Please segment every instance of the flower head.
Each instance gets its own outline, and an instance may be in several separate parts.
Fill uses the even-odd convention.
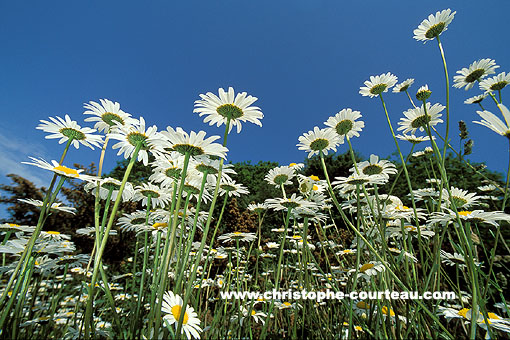
[[[197,313],[195,312],[193,307],[187,306],[183,307],[183,299],[178,295],[176,295],[171,291],[164,293],[161,311],[165,314],[163,318],[167,326],[175,324],[176,329],[182,317],[182,325],[181,334],[185,334],[186,338],[189,339],[194,338],[199,339],[202,331]]]
[[[114,130],[119,126],[123,126],[127,124],[132,124],[134,121],[129,114],[120,109],[120,104],[117,102],[113,102],[107,99],[100,99],[100,103],[92,101],[84,104],[85,111],[84,114],[93,116],[85,119],[86,122],[96,122],[94,128],[101,132],[107,133]]]
[[[425,86],[420,87],[417,92],[416,95],[416,99],[420,101],[423,101],[429,98],[432,92],[432,91],[429,90],[428,85],[423,85]]]
[[[325,123],[325,125],[334,129],[338,136],[340,140],[340,144],[344,143],[344,138],[346,135],[349,139],[354,136],[359,137],[359,133],[365,125],[363,121],[357,121],[357,119],[362,117],[359,111],[353,111],[352,109],[348,108],[340,111],[334,116],[329,118]]]
[[[436,104],[432,105],[427,101],[425,108],[422,104],[421,107],[410,109],[404,112],[405,118],[401,118],[399,123],[397,124],[401,126],[396,130],[403,130],[404,133],[410,132],[414,134],[418,128],[421,131],[425,131],[424,127],[428,126],[434,126],[439,123],[444,122],[438,117],[442,117],[440,113],[444,110],[444,106],[440,104]]]
[[[460,88],[465,87],[465,90],[468,90],[473,87],[474,83],[482,79],[487,75],[495,73],[495,69],[499,67],[493,59],[486,58],[474,62],[467,68],[463,68],[457,71],[458,75],[454,75],[454,83],[453,87]]]
[[[111,134],[110,138],[121,141],[113,145],[113,149],[119,149],[118,155],[124,154],[124,158],[131,158],[135,151],[136,146],[140,144],[137,160],[142,161],[144,165],[148,165],[148,155],[147,151],[151,149],[149,142],[149,139],[153,137],[157,134],[157,127],[154,125],[146,129],[144,117],[140,117],[140,120],[134,120],[134,125],[122,126]]]
[[[447,9],[440,12],[438,11],[435,15],[431,14],[428,18],[422,21],[418,28],[413,31],[414,35],[414,39],[420,41],[424,41],[424,43],[437,37],[445,31],[446,31],[448,26],[452,21],[456,12],[452,13],[450,9]]]
[[[395,93],[398,93],[407,91],[410,86],[414,83],[414,79],[413,78],[409,78],[407,79],[401,83],[397,84],[393,89],[394,94]]]
[[[226,158],[227,148],[218,143],[212,143],[221,137],[217,136],[213,136],[205,138],[207,132],[201,131],[197,132],[191,131],[189,134],[178,126],[175,130],[171,127],[167,127],[167,130],[160,132],[160,136],[151,139],[150,142],[157,146],[163,147],[165,151],[175,151],[183,155],[188,153],[193,157],[205,155],[215,156],[223,158]]]
[[[42,124],[39,125],[35,128],[51,133],[44,138],[51,139],[60,138],[59,145],[70,140],[73,146],[78,150],[80,143],[92,149],[95,146],[100,147],[102,140],[101,136],[92,134],[97,131],[86,127],[81,128],[76,121],[70,119],[69,115],[65,115],[65,119],[58,117],[49,117],[50,121],[40,120]]]
[[[504,71],[496,76],[482,80],[479,85],[480,89],[483,91],[488,91],[486,92],[495,91],[499,91],[501,90],[509,84],[510,84],[510,73],[508,74],[507,75]]]
[[[264,117],[259,107],[251,106],[258,98],[248,95],[245,91],[236,95],[233,88],[230,86],[227,92],[222,88],[219,89],[219,96],[209,92],[206,94],[200,94],[201,100],[195,101],[195,109],[192,111],[198,113],[200,117],[205,115],[204,123],[208,123],[212,125],[216,124],[218,126],[225,124],[230,120],[229,133],[234,125],[237,127],[238,134],[242,128],[241,122],[251,122],[262,127],[260,120]]]
[[[482,111],[477,111],[477,114],[483,119],[480,121],[475,121],[473,122],[487,127],[502,136],[505,136],[510,139],[510,128],[507,122],[510,122],[510,111],[502,104],[498,104],[498,106],[502,112],[505,120],[505,122],[501,121],[497,116],[490,112],[486,110]]]
[[[334,130],[330,128],[324,129],[319,129],[318,127],[314,127],[314,130],[304,134],[298,138],[300,143],[297,145],[299,150],[303,150],[308,152],[308,158],[311,158],[312,156],[321,152],[326,156],[329,150],[334,150],[336,153],[336,146],[340,143],[340,139]]]
[[[393,87],[397,82],[397,77],[389,72],[387,73],[376,76],[370,76],[370,79],[364,82],[365,87],[361,87],[359,93],[363,96],[375,97],[379,95],[384,92],[387,92],[389,88]]]

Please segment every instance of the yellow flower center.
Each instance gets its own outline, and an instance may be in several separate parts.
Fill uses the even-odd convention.
[[[317,185],[313,185],[312,189],[313,191],[317,191],[319,189]]]
[[[319,181],[319,177],[314,175],[311,175],[310,178],[311,179],[315,181]]]
[[[410,208],[404,205],[400,206],[396,206],[395,209],[395,210],[400,211],[405,211],[410,210]]]
[[[181,307],[180,305],[176,305],[171,308],[172,315],[174,316],[175,320],[179,321],[180,320],[181,312]],[[183,323],[184,325],[187,324],[188,320],[188,316],[187,312],[185,312],[183,318]]]
[[[8,223],[9,226],[17,228],[18,227],[20,227],[20,225],[12,223]]]
[[[488,318],[491,319],[499,320],[502,318],[500,317],[494,313],[488,313]]]
[[[289,167],[292,167],[298,164],[296,163],[291,163],[290,162]]]
[[[366,263],[368,264],[364,264],[360,269],[360,272],[364,272],[374,267],[374,264],[370,263]]]
[[[167,223],[163,223],[157,222],[159,223],[154,223],[152,227],[156,229],[167,227],[168,225]]]
[[[235,235],[241,235],[244,233],[237,231],[232,233]]]
[[[77,170],[69,168],[65,166],[61,165],[58,166],[53,168],[54,171],[59,171],[64,173],[67,175],[74,177],[78,177],[79,175]]]
[[[60,232],[54,231],[47,231],[47,234],[54,235],[60,235]]]
[[[458,214],[462,216],[467,216],[471,215],[472,211],[459,211]]]
[[[256,311],[254,310],[252,310],[251,313],[252,316],[256,314]]]
[[[458,311],[458,315],[462,316],[464,318],[469,319],[467,318],[467,314],[470,310],[470,309],[464,308]]]
[[[415,231],[418,229],[415,227],[410,225],[408,226],[403,227],[409,231]]]
[[[284,302],[283,305],[287,306],[291,306],[291,303],[289,302]]]
[[[370,306],[364,301],[359,301],[356,305],[358,308],[363,309],[370,309]]]
[[[382,309],[382,313],[386,315],[388,315],[388,308],[385,306],[383,306]],[[395,313],[394,312],[390,307],[389,311],[389,315],[391,316],[395,316]]]

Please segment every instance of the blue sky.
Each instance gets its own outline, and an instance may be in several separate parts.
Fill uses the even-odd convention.
[[[149,124],[156,124],[161,131],[169,126],[221,135],[224,129],[206,126],[197,114],[192,114],[193,104],[199,94],[233,86],[236,91],[245,91],[259,99],[256,103],[265,115],[262,128],[245,123],[242,133],[229,136],[229,161],[268,160],[285,164],[302,161],[307,153],[297,150],[298,137],[345,107],[361,111],[366,125],[360,137],[353,141],[355,149],[367,157],[372,153],[385,157],[395,150],[379,100],[358,95],[359,88],[369,76],[389,72],[398,76],[399,82],[411,77],[416,79],[410,93],[427,83],[433,92],[431,102],[445,103],[444,75],[437,45],[434,41],[424,44],[413,39],[413,31],[429,14],[447,8],[457,11],[455,18],[442,37],[451,79],[456,71],[481,58],[492,58],[501,66],[497,72],[510,71],[510,49],[507,20],[510,2],[442,1],[411,2],[397,1],[231,1],[100,1],[1,2],[0,7],[0,75],[0,182],[6,182],[5,173],[17,173],[41,185],[47,184],[50,176],[42,170],[21,164],[29,155],[58,160],[63,148],[53,140],[44,140],[45,133],[35,129],[39,120],[66,113],[83,125],[83,103],[102,98],[118,101],[123,109],[136,117],[143,116]],[[488,129],[471,122],[477,119],[476,107],[463,104],[464,99],[481,93],[476,87],[468,91],[451,88],[452,143],[458,145],[457,120],[465,120],[475,144],[471,161],[486,162],[489,168],[504,172],[508,161],[508,141]],[[386,99],[394,127],[410,105],[403,95],[388,93]],[[99,152],[80,149],[69,154],[66,164],[98,162]],[[111,169],[119,158],[111,149],[107,154],[106,169]],[[401,142],[402,150],[409,150],[408,146]],[[495,113],[494,105],[486,106]],[[338,151],[347,151],[344,144]]]

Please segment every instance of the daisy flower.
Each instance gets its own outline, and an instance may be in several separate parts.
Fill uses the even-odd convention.
[[[62,203],[58,202],[54,202],[50,208],[52,210],[56,210],[73,214],[75,214],[76,210],[75,208],[71,207],[63,206]],[[35,206],[36,207],[42,207],[43,205],[43,201],[32,199],[18,199],[18,201]]]
[[[94,150],[94,146],[100,147],[103,141],[101,136],[92,134],[97,130],[85,127],[81,128],[76,121],[72,121],[67,113],[64,119],[58,116],[54,118],[52,117],[48,118],[52,121],[40,120],[41,124],[35,128],[51,133],[44,138],[49,139],[60,138],[59,144],[72,140],[72,145],[78,150],[80,143]]]
[[[387,73],[376,76],[370,76],[370,79],[364,82],[365,87],[361,87],[359,93],[363,96],[368,96],[372,98],[377,96],[384,92],[387,92],[389,88],[393,87],[397,82],[397,77],[389,72]]]
[[[91,181],[96,179],[96,177],[83,174],[80,173],[84,171],[83,169],[74,169],[61,165],[57,161],[53,160],[51,164],[41,158],[42,159],[38,159],[33,157],[29,157],[33,162],[20,162],[24,164],[33,165],[43,169],[52,171],[56,174],[67,178],[74,179],[78,179],[87,181]]]
[[[432,127],[444,121],[439,118],[441,116],[440,112],[444,111],[445,106],[435,103],[437,104],[431,105],[428,101],[426,104],[426,111],[423,105],[417,108],[410,109],[404,112],[405,118],[400,118],[400,122],[397,124],[401,126],[396,130],[403,130],[403,134],[404,133],[410,132],[414,134],[418,128],[420,131],[424,131],[424,127],[428,125]]]
[[[401,140],[405,140],[413,144],[418,144],[425,141],[430,141],[430,137],[428,136],[417,136],[413,134],[409,135],[403,134],[405,135],[397,135],[396,137]],[[434,141],[435,140],[435,136],[433,136]]]
[[[339,111],[335,116],[331,117],[323,124],[334,129],[338,135],[340,140],[339,143],[342,144],[344,143],[344,137],[352,138],[354,136],[359,137],[359,132],[361,132],[365,125],[363,121],[355,121],[362,116],[359,111],[354,111],[349,108]]]
[[[416,95],[416,99],[420,101],[423,101],[429,98],[432,92],[432,91],[429,90],[428,85],[423,85],[425,86],[420,87],[417,92]]]
[[[424,150],[418,151],[413,153],[412,156],[414,157],[418,157],[426,155],[430,155],[434,153],[433,149],[431,147],[427,146]]]
[[[486,110],[482,111],[477,111],[477,114],[483,119],[480,121],[472,121],[475,123],[485,126],[500,135],[505,136],[510,139],[510,128],[506,122],[510,122],[510,111],[502,104],[497,104],[503,114],[505,122],[501,121],[497,116]]]
[[[159,207],[164,208],[171,200],[171,194],[166,190],[159,187],[153,184],[149,183],[145,183],[135,188],[136,190],[133,199],[136,202],[141,200],[143,206],[147,206],[148,201],[150,196],[151,202],[151,207]]]
[[[510,73],[508,74],[507,75],[504,71],[496,76],[482,80],[479,85],[480,89],[483,91],[488,91],[486,92],[495,91],[499,91],[506,87],[510,82]]]
[[[450,200],[448,192],[446,189],[443,189],[442,196],[445,203],[449,206],[452,204],[458,209],[463,208],[468,208],[478,203],[477,202],[480,198],[473,193],[469,193],[467,190],[463,190],[452,186],[450,190],[452,197]]]
[[[457,71],[458,75],[454,76],[454,83],[453,87],[460,88],[465,87],[465,90],[468,90],[473,87],[475,82],[479,81],[489,74],[495,74],[495,69],[499,67],[493,59],[486,58],[474,62],[467,68],[463,68]]]
[[[121,141],[113,145],[113,149],[119,149],[117,156],[118,155],[124,154],[124,158],[128,159],[133,156],[136,146],[141,142],[141,147],[139,150],[137,160],[142,161],[146,167],[148,164],[148,155],[147,150],[150,150],[149,139],[157,135],[157,127],[154,125],[146,129],[145,119],[141,116],[139,120],[134,120],[133,125],[123,126],[111,133],[110,138]]]
[[[414,79],[413,78],[409,78],[404,81],[403,82],[396,85],[395,86],[392,91],[394,92],[392,93],[398,93],[407,91],[410,86],[414,83]]]
[[[183,155],[188,153],[193,157],[207,155],[220,157],[225,159],[228,149],[220,144],[212,143],[221,137],[217,136],[213,136],[205,138],[207,132],[201,131],[197,132],[191,131],[189,134],[178,126],[175,130],[171,127],[167,127],[167,130],[160,132],[160,136],[156,136],[156,138],[151,139],[150,142],[157,146],[162,147],[167,151],[175,151]],[[160,138],[161,135],[164,138]]]
[[[388,179],[384,176],[375,174],[373,175],[369,175],[362,173],[360,174],[354,173],[348,177],[335,177],[335,181],[331,183],[334,187],[335,190],[339,190],[343,192],[348,192],[356,190],[357,185],[362,185],[379,184],[381,185],[386,183]]]
[[[507,214],[501,211],[486,212],[482,210],[474,210],[472,211],[459,211],[458,214],[460,219],[466,221],[477,223],[484,223],[492,225],[496,228],[499,224],[495,221],[510,221],[510,215]],[[431,224],[435,223],[439,223],[444,226],[452,222],[456,222],[457,216],[453,210],[447,209],[446,212],[435,212],[430,215],[429,222]]]
[[[245,195],[249,194],[249,192],[245,186],[239,183],[237,183],[232,179],[227,177],[223,177],[222,176],[219,190],[219,194],[221,195],[228,194],[229,197],[234,196],[240,197],[240,195]]]
[[[464,101],[465,104],[478,104],[482,102],[487,96],[487,94],[485,93],[480,95],[474,96],[469,98]]]
[[[282,185],[288,185],[292,184],[291,179],[295,177],[295,170],[287,166],[281,166],[269,170],[267,174],[264,179],[270,184],[276,187],[280,187]]]
[[[99,197],[104,200],[106,200],[111,190],[111,200],[115,201],[117,197],[120,190],[121,185],[121,181],[110,177],[106,177],[108,178],[101,179],[98,183],[94,182],[87,183],[84,188],[86,192],[91,192],[96,197],[96,189],[99,183]],[[132,198],[134,194],[134,190],[132,184],[127,181],[122,193],[122,199],[124,202],[128,201]]]
[[[440,254],[441,262],[445,264],[450,266],[454,266],[458,265],[460,269],[461,268],[465,268],[466,267],[465,258],[463,255],[456,253],[452,254],[447,252],[443,250],[440,250]]]
[[[418,28],[413,31],[414,35],[413,38],[419,41],[424,41],[424,43],[437,37],[445,31],[446,31],[448,26],[452,21],[456,13],[454,10],[453,14],[449,8],[440,12],[439,11],[434,15],[430,14],[428,18],[422,21]]]
[[[218,241],[223,241],[223,243],[227,243],[235,241],[246,242],[250,242],[256,240],[257,237],[256,237],[255,233],[243,232],[236,231],[231,233],[224,234],[218,237]]]
[[[287,198],[266,199],[265,203],[269,209],[273,209],[277,211],[279,210],[283,210],[299,208],[306,208],[311,209],[315,208],[315,204],[304,199],[301,196],[297,196],[294,192],[291,197]]]
[[[251,122],[259,126],[263,126],[260,121],[264,116],[258,107],[252,105],[258,98],[248,95],[245,91],[236,95],[233,88],[229,87],[227,93],[223,88],[219,88],[219,97],[211,92],[205,94],[200,94],[201,100],[195,101],[195,108],[193,112],[199,113],[200,118],[205,115],[204,123],[208,123],[212,125],[216,124],[218,127],[230,120],[229,134],[233,126],[237,127],[238,134],[242,128],[241,122]]]
[[[181,317],[182,317],[182,325],[181,334],[185,334],[187,339],[199,339],[202,331],[200,325],[200,321],[197,314],[194,310],[194,308],[187,305],[183,309],[183,300],[179,295],[175,295],[172,291],[164,293],[163,298],[162,307],[161,311],[166,314],[163,318],[167,327],[175,323],[176,330]]]
[[[312,156],[321,152],[325,155],[328,155],[328,150],[332,150],[336,152],[336,147],[340,142],[340,138],[333,129],[329,128],[325,129],[319,129],[318,127],[314,127],[314,130],[306,133],[298,138],[299,142],[301,142],[297,144],[299,150],[303,150],[308,152],[308,158],[311,158]]]
[[[467,322],[471,322],[473,318],[473,312],[471,308],[463,308],[459,310],[453,308],[443,307],[440,306],[438,310],[439,310],[440,314],[447,319],[447,321],[458,318],[462,319]],[[488,324],[491,328],[508,333],[510,333],[510,321],[501,317],[494,313],[488,312],[487,317]],[[487,326],[484,315],[479,312],[479,316],[476,320],[477,325],[481,328],[487,331]],[[488,331],[484,339],[490,339]]]
[[[390,174],[396,174],[397,170],[395,165],[389,161],[385,160],[380,160],[377,155],[371,154],[369,161],[360,162],[357,166],[361,173],[371,176],[374,175],[381,175],[388,178]],[[354,173],[357,171],[354,167],[349,170]]]
[[[256,204],[252,203],[247,206],[247,209],[256,213],[263,213],[266,209],[267,211],[267,205],[263,203],[258,203]]]
[[[120,104],[117,102],[113,102],[107,99],[100,99],[100,103],[92,101],[84,104],[85,111],[84,114],[93,116],[85,119],[86,122],[96,122],[94,128],[100,132],[107,133],[114,130],[119,126],[129,125],[135,122],[131,117],[131,115],[120,109]]]

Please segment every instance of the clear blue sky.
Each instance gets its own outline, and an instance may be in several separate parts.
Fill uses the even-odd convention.
[[[492,58],[501,66],[497,71],[510,71],[510,50],[508,20],[510,1],[493,1],[485,3],[474,1],[301,1],[219,1],[54,1],[28,2],[4,1],[0,3],[0,117],[0,182],[6,182],[5,173],[17,173],[45,186],[50,175],[37,168],[19,164],[30,156],[58,159],[63,148],[53,140],[44,140],[45,133],[35,129],[39,120],[52,116],[68,114],[83,125],[83,102],[105,98],[120,102],[123,109],[136,117],[143,116],[149,124],[156,124],[160,130],[170,126],[221,135],[224,129],[206,126],[197,114],[192,114],[193,104],[199,94],[233,86],[236,91],[245,91],[259,98],[256,103],[265,115],[262,128],[246,123],[241,134],[230,134],[228,159],[234,162],[268,160],[285,164],[302,161],[307,153],[297,150],[298,137],[340,110],[348,107],[361,111],[366,126],[360,138],[354,139],[354,147],[366,157],[373,153],[385,157],[395,150],[379,100],[359,96],[359,88],[370,75],[391,72],[399,77],[399,82],[411,77],[416,79],[412,93],[426,83],[433,92],[432,101],[444,104],[445,90],[443,71],[437,44],[433,41],[424,44],[413,39],[413,31],[429,14],[448,8],[457,11],[455,18],[442,37],[451,79],[457,70],[480,58]],[[480,93],[477,87],[468,91],[451,88],[453,145],[458,145],[457,120],[465,120],[475,144],[471,161],[485,161],[489,168],[504,172],[508,161],[508,141],[488,129],[471,122],[477,118],[475,107],[462,104],[465,99]],[[395,128],[402,112],[411,106],[404,96],[388,93],[386,99]],[[81,149],[70,153],[66,164],[98,162],[99,152]],[[110,149],[106,163],[107,170],[112,168],[118,159]],[[504,101],[510,92],[505,90]],[[410,149],[402,142],[403,150]],[[339,151],[346,152],[345,144]]]

